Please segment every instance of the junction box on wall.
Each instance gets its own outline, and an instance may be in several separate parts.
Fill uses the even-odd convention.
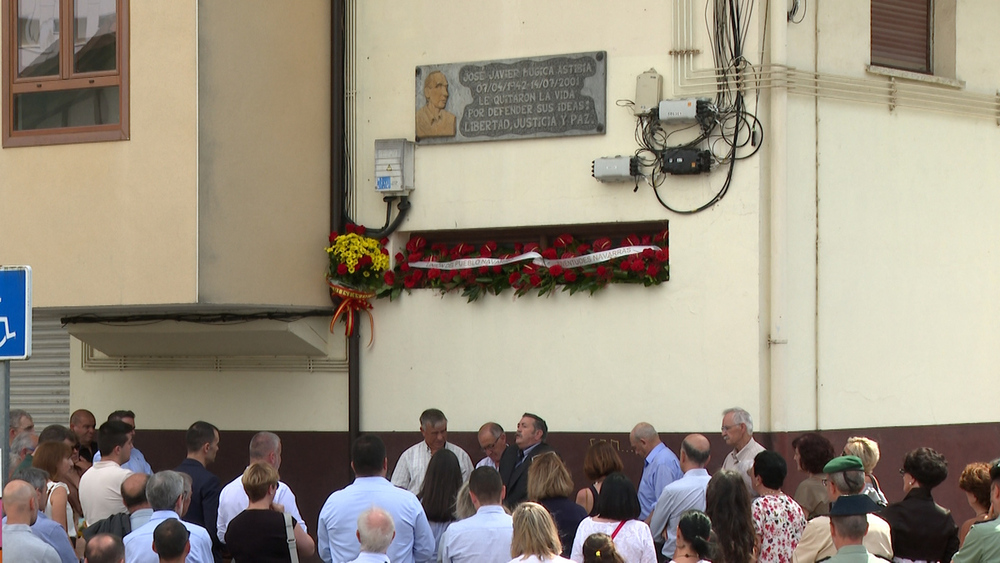
[[[385,196],[401,196],[408,195],[414,188],[413,172],[414,166],[414,143],[405,139],[384,139],[375,141],[375,183],[376,191]]]

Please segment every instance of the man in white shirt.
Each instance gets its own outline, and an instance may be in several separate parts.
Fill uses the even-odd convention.
[[[427,467],[433,454],[442,448],[446,448],[454,453],[458,459],[462,472],[463,480],[467,480],[474,468],[470,457],[462,448],[447,442],[447,419],[442,411],[435,409],[427,409],[420,416],[420,431],[424,440],[403,452],[398,461],[393,472],[391,481],[393,485],[406,489],[415,494],[419,494],[422,486]]]
[[[349,563],[390,563],[387,553],[388,548],[395,536],[395,528],[392,516],[388,512],[378,507],[374,506],[359,515],[357,523],[357,537],[360,543],[361,549],[359,556]]]
[[[470,497],[478,512],[469,518],[452,523],[442,536],[439,556],[442,563],[505,563],[511,560],[512,518],[505,511],[501,503],[504,498],[505,488],[498,472],[492,468],[482,467],[474,470],[469,481]]]
[[[766,449],[752,438],[753,430],[753,419],[747,410],[737,407],[723,411],[722,436],[726,444],[732,446],[733,450],[725,458],[722,469],[736,471],[743,479],[752,498],[757,496],[747,471],[752,467],[756,455]]]
[[[129,460],[132,451],[131,426],[121,421],[106,421],[98,430],[98,447],[104,457],[84,473],[80,480],[79,495],[85,519],[89,523],[94,523],[113,514],[126,511],[121,494],[121,485],[132,472],[120,466]]]
[[[225,486],[220,493],[217,523],[217,534],[220,541],[225,542],[225,534],[232,519],[248,507],[249,500],[242,483],[242,473]],[[272,432],[258,432],[251,440],[249,447],[249,462],[248,467],[254,463],[265,463],[271,466],[276,470],[280,469],[282,448],[280,438]],[[308,531],[297,506],[295,495],[285,483],[279,481],[277,491],[273,502],[284,506],[286,512],[294,518],[303,531]]]
[[[507,441],[505,433],[502,427],[497,422],[488,422],[479,429],[478,440],[485,457],[476,464],[476,468],[486,466],[499,470],[499,462],[503,454],[507,447]]]
[[[133,530],[124,539],[127,563],[159,563],[159,557],[153,549],[154,532],[160,524],[169,519],[178,520],[188,531],[190,535],[191,551],[187,558],[187,563],[213,563],[212,543],[210,534],[201,526],[180,520],[179,514],[184,502],[184,482],[179,472],[172,471],[161,471],[150,477],[146,487],[147,498],[154,511],[150,519],[145,525]]]

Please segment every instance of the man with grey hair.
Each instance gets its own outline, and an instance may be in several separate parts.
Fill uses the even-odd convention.
[[[753,430],[753,420],[748,411],[739,407],[733,407],[723,411],[722,436],[726,444],[733,447],[732,451],[727,455],[723,463],[722,469],[736,471],[743,479],[751,496],[757,496],[747,471],[753,466],[754,460],[757,454],[766,449],[752,438]]]
[[[242,483],[242,473],[223,488],[220,494],[217,524],[217,533],[220,540],[224,542],[225,534],[231,521],[249,505],[249,499]],[[282,445],[279,436],[272,432],[259,432],[252,437],[249,446],[249,462],[247,467],[255,463],[265,463],[272,466],[275,470],[279,470],[282,460]],[[286,512],[292,516],[303,531],[307,531],[306,525],[300,515],[295,496],[287,484],[279,480],[273,503],[282,505]]]
[[[43,510],[38,510],[35,520],[30,523],[31,533],[55,549],[62,563],[78,563],[78,559],[70,542],[65,529],[59,524],[46,516]],[[26,482],[35,490],[37,506],[43,507],[47,504],[48,492],[47,485],[49,476],[46,471],[38,468],[28,467],[28,468],[15,472],[12,479]],[[6,516],[3,520],[4,527],[8,522]]]
[[[793,563],[812,563],[830,558],[838,552],[831,533],[831,516],[817,516],[808,522],[793,553]],[[828,496],[832,503],[846,496],[859,495],[864,487],[864,466],[857,456],[842,456],[833,459],[824,467]],[[866,516],[868,528],[863,538],[862,543],[870,554],[891,561],[893,557],[889,523],[877,516],[868,512]]]
[[[435,408],[424,410],[420,417],[420,431],[423,437],[423,441],[410,447],[401,454],[393,471],[391,480],[392,484],[416,494],[420,493],[427,467],[433,454],[444,447],[453,452],[458,459],[462,474],[463,481],[468,480],[474,467],[469,456],[462,448],[447,441],[447,427],[448,421],[443,412]]]
[[[488,422],[481,427],[478,434],[478,441],[485,457],[476,464],[475,468],[486,466],[498,469],[500,460],[504,452],[508,446],[505,431],[497,422]]]
[[[38,444],[38,436],[32,431],[19,433],[12,441],[10,448],[10,463],[9,467],[15,472],[31,467],[33,460],[33,453]]]
[[[127,563],[158,563],[159,557],[152,548],[154,532],[159,524],[168,519],[181,520],[179,515],[184,502],[184,480],[177,471],[160,471],[149,477],[146,488],[146,496],[154,512],[146,524],[134,530],[124,538]],[[214,563],[211,536],[203,527],[184,521],[180,521],[190,534],[191,550],[187,560],[190,563]]]
[[[395,536],[395,528],[392,516],[388,512],[374,505],[360,514],[357,521],[357,530],[356,534],[359,541],[361,550],[359,556],[349,563],[389,563],[389,559],[386,554],[388,548]]]
[[[841,496],[831,507],[830,514],[830,530],[833,543],[838,553],[826,561],[833,563],[880,563],[882,559],[868,552],[863,544],[863,540],[869,528],[867,515],[881,508],[865,494]]]
[[[644,521],[648,518],[664,488],[672,482],[683,477],[678,457],[662,443],[657,432],[653,426],[646,422],[640,422],[630,431],[629,440],[631,445],[636,454],[643,458],[644,465],[641,479],[637,491],[640,508],[639,519]]]
[[[30,432],[34,432],[34,424],[32,416],[26,411],[21,409],[13,409],[9,411],[9,443],[13,444],[14,439],[21,433]]]

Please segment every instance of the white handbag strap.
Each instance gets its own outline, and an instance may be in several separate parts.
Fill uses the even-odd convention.
[[[299,563],[299,558],[298,560],[296,541],[294,535],[293,521],[291,515],[287,513],[283,513],[285,524],[286,538],[288,545],[291,563]]]

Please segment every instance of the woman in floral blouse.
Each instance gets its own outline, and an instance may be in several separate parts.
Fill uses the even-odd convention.
[[[807,523],[806,517],[798,503],[781,491],[787,472],[786,462],[778,453],[771,451],[763,451],[756,456],[750,474],[755,490],[760,496],[752,501],[752,516],[759,543],[759,563],[788,563],[792,561],[792,554]]]

